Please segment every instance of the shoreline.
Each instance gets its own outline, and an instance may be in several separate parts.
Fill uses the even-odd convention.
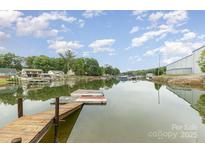
[[[155,82],[162,83],[160,84],[165,84],[171,86],[189,87],[192,88],[203,89],[204,91],[205,87],[205,76],[203,75],[160,75],[162,76],[157,76],[153,77],[152,81]]]
[[[60,79],[54,80],[53,81],[53,82],[57,81],[70,80],[86,80],[90,81],[97,80],[108,80],[113,78],[110,76],[105,77],[103,76],[65,76],[65,77]],[[0,86],[4,86],[12,83],[12,81],[8,81],[8,78],[0,78]]]

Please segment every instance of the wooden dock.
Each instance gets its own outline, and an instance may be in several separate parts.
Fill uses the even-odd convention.
[[[56,98],[55,105],[55,109],[53,109],[32,115],[23,115],[23,99],[21,98],[18,99],[18,119],[10,123],[4,127],[0,129],[0,143],[35,143],[40,141],[45,134],[46,134],[50,127],[54,125],[55,130],[54,137],[54,142],[58,142],[57,140],[58,132],[58,128],[59,120],[63,119],[75,111],[79,109],[85,104],[105,104],[107,100],[102,92],[97,90],[83,90],[81,89],[76,91],[71,94],[72,99],[72,102],[69,102],[65,101],[66,104],[60,105],[60,98]],[[62,102],[61,103],[64,103],[64,101]]]
[[[55,108],[51,110],[39,113],[32,115],[23,116],[20,118],[9,124],[3,128],[0,129],[0,143],[11,143],[14,138],[20,138],[22,139],[21,143],[32,143],[39,142],[41,138],[45,135],[48,130],[54,123],[55,113]],[[59,119],[62,119],[69,115],[75,111],[82,107],[83,103],[67,103],[69,104],[59,106]]]

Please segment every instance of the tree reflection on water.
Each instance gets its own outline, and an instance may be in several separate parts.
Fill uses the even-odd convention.
[[[199,113],[202,118],[202,121],[204,125],[205,123],[205,94],[204,94],[200,96],[196,103],[196,104],[193,105],[193,106]]]
[[[58,86],[52,87],[50,87],[47,85],[43,87],[42,86],[38,86],[41,88],[36,88],[34,89],[30,88],[22,89],[24,88],[20,85],[11,85],[7,87],[3,88],[0,89],[0,103],[8,104],[12,105],[16,104],[18,98],[23,97],[24,99],[35,100],[39,100],[44,101],[49,99],[58,97],[63,96],[70,96],[70,94],[74,91],[78,89],[93,89],[97,90],[101,88],[112,88],[113,85],[118,83],[120,81],[118,81],[114,79],[109,79],[111,80],[98,80],[88,81],[82,80],[77,82],[73,85],[71,86],[65,83],[66,84]]]

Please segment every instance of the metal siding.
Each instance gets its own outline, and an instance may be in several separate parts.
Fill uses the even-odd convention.
[[[200,68],[198,64],[199,59],[202,51],[205,49],[205,47],[204,47],[194,52],[193,53],[193,54],[182,59],[171,64],[167,66],[167,69],[166,74],[189,74],[193,73],[195,74],[199,74],[203,73]]]

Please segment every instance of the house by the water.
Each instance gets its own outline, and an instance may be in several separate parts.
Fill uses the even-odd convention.
[[[55,79],[53,78],[60,78],[64,76],[64,72],[62,71],[55,70],[52,70],[48,71],[48,73],[51,77],[51,78]]]
[[[30,77],[28,78],[32,77],[30,78],[35,77],[40,77],[40,76],[43,72],[43,70],[39,69],[22,69],[21,73],[22,77]]]
[[[0,77],[5,78],[9,77],[13,77],[17,75],[17,70],[13,68],[0,68]]]
[[[202,74],[203,72],[201,70],[198,62],[200,58],[202,52],[205,51],[205,46],[203,46],[193,51],[192,54],[189,55],[172,63],[167,65],[166,70],[166,74]]]

